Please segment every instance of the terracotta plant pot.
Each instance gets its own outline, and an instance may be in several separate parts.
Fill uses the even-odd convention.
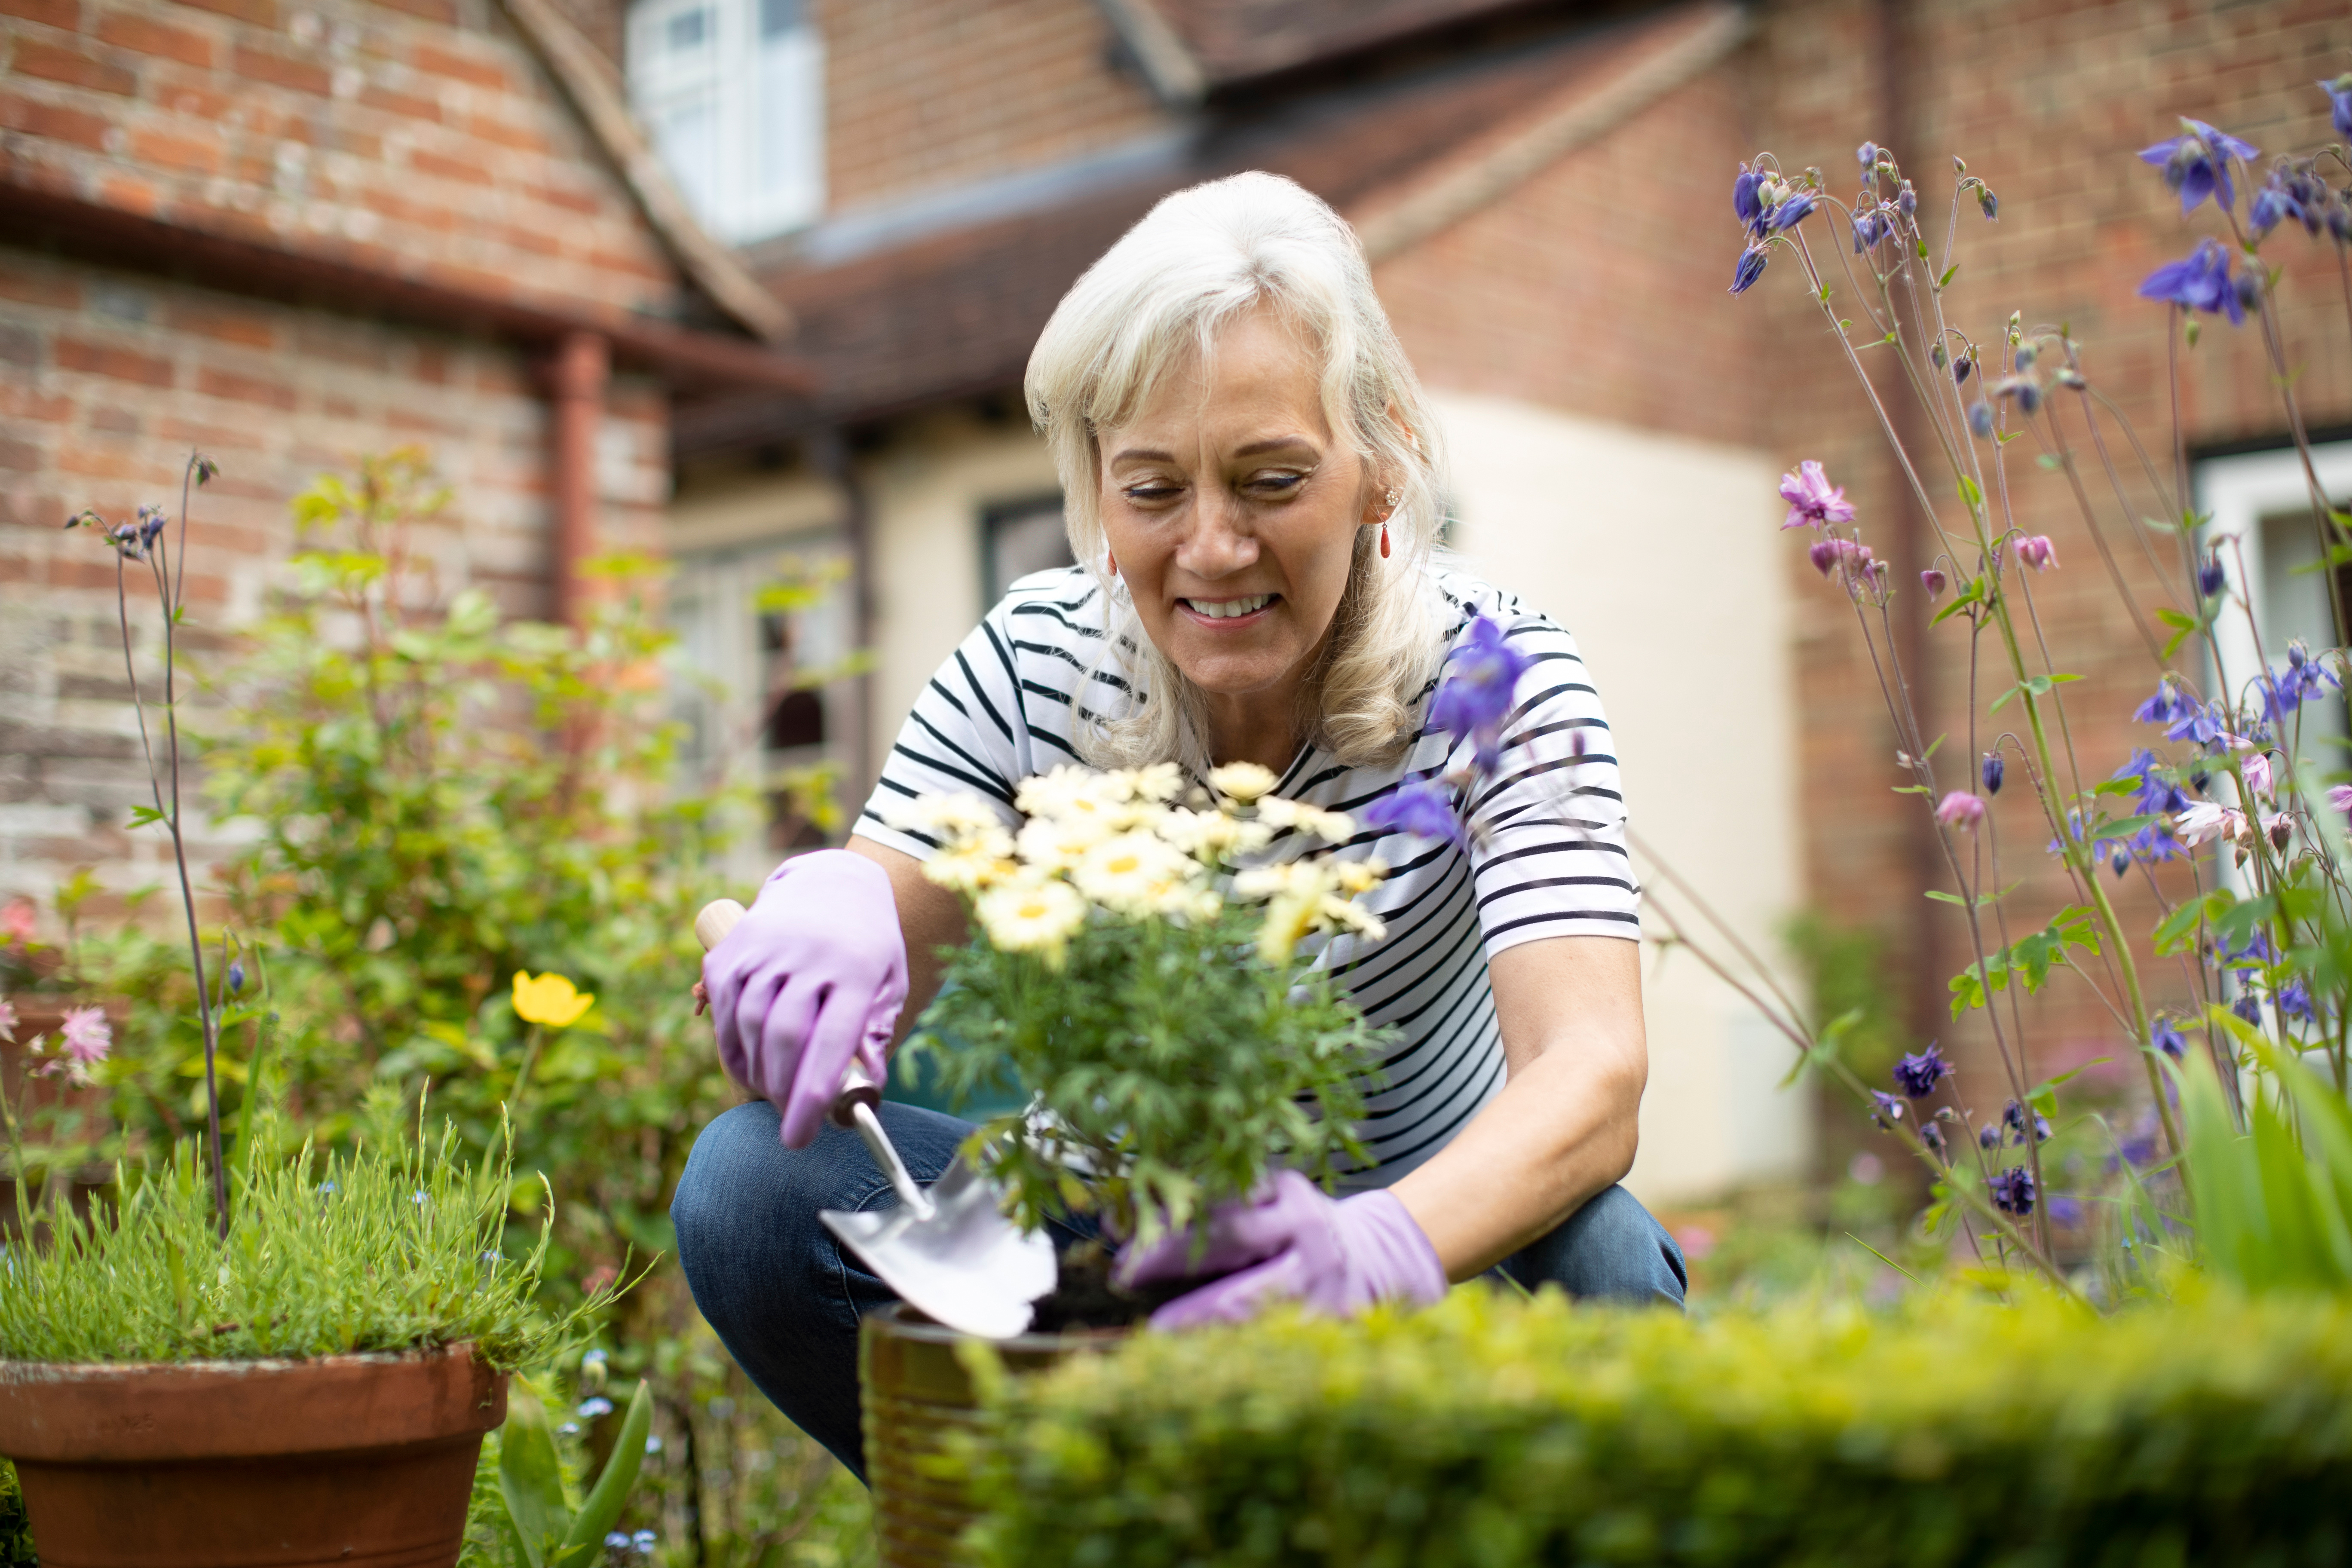
[[[956,1348],[969,1337],[943,1328],[901,1303],[864,1318],[860,1334],[860,1380],[865,1449],[881,1568],[933,1568],[971,1563],[958,1538],[977,1513],[962,1485],[938,1473],[934,1462],[951,1433],[973,1431],[980,1425],[978,1394]],[[1042,1370],[1077,1353],[1112,1349],[1127,1336],[1124,1330],[1094,1330],[1055,1334],[1025,1334],[994,1345],[1008,1369],[1017,1373]]]
[[[504,1421],[508,1382],[461,1344],[425,1353],[340,1355],[312,1361],[73,1365],[0,1361],[0,1451],[15,1462],[43,1568],[298,1568],[335,1563],[356,1568],[448,1568],[457,1561],[482,1434]]]

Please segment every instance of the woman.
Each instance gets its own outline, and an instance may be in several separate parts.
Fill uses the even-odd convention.
[[[1077,567],[1026,578],[984,619],[919,699],[848,847],[787,860],[704,968],[722,1059],[767,1099],[726,1112],[698,1141],[673,1205],[681,1258],[698,1306],[755,1382],[796,1423],[862,1475],[855,1366],[857,1316],[892,1299],[816,1222],[817,1210],[885,1205],[889,1188],[856,1138],[823,1120],[853,1057],[875,1064],[938,987],[937,949],[965,939],[958,902],[920,875],[929,841],[892,825],[897,803],[930,793],[975,791],[1000,802],[1009,826],[1015,784],[1056,764],[1262,763],[1286,795],[1349,812],[1463,761],[1424,711],[1450,651],[1485,615],[1529,663],[1505,728],[1498,769],[1470,801],[1469,843],[1368,829],[1341,853],[1381,858],[1394,870],[1367,900],[1390,932],[1375,946],[1338,939],[1322,954],[1373,1022],[1397,1030],[1362,1131],[1375,1161],[1335,1200],[1294,1175],[1214,1219],[1202,1287],[1161,1311],[1161,1324],[1242,1315],[1278,1295],[1343,1312],[1382,1299],[1426,1300],[1489,1268],[1583,1296],[1680,1302],[1684,1266],[1671,1239],[1624,1190],[1645,1074],[1635,900],[1606,723],[1569,635],[1496,590],[1431,563],[1440,512],[1438,435],[1346,224],[1289,181],[1251,173],[1168,196],[1074,286],[1042,334],[1027,371],[1027,400],[1058,462]],[[969,1124],[926,1110],[886,1104],[881,1116],[919,1180],[943,1172]],[[1185,1247],[1121,1259],[1128,1279],[1182,1277],[1193,1259]]]

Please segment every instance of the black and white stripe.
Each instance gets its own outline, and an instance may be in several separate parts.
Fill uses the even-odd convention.
[[[1496,588],[1439,566],[1426,579],[1449,647],[1481,613],[1500,621],[1510,644],[1531,659],[1506,727],[1501,767],[1470,798],[1474,841],[1466,847],[1366,829],[1339,853],[1387,861],[1391,876],[1362,900],[1388,927],[1383,942],[1335,937],[1317,957],[1343,981],[1370,1020],[1397,1031],[1368,1103],[1363,1137],[1377,1164],[1351,1184],[1383,1186],[1431,1157],[1501,1089],[1506,1068],[1486,960],[1517,943],[1553,936],[1605,935],[1638,941],[1638,892],[1627,856],[1618,769],[1600,701],[1569,633]],[[938,672],[916,702],[856,830],[860,836],[923,858],[937,846],[883,820],[892,802],[936,793],[976,793],[1000,805],[1009,826],[1019,821],[1011,803],[1019,780],[1078,759],[1071,739],[1080,712],[1121,710],[1132,696],[1120,659],[1102,660],[1109,605],[1087,573],[1075,567],[1023,578]],[[1425,728],[1397,769],[1348,769],[1314,747],[1296,758],[1276,793],[1329,809],[1356,813],[1406,778],[1435,778],[1465,758]],[[1277,840],[1272,855],[1297,854],[1305,846]]]

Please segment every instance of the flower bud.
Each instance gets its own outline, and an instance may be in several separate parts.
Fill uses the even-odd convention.
[[[2036,535],[2019,540],[2017,546],[2017,554],[2021,563],[2039,572],[2046,572],[2058,564],[2053,542],[2047,536]]]
[[[1997,795],[2002,785],[2005,770],[2004,760],[1999,752],[1990,752],[1984,754],[1981,764],[1981,774],[1984,790],[1988,795]]]
[[[1931,601],[1940,597],[1948,586],[1948,579],[1946,574],[1938,568],[1932,567],[1921,572],[1920,580],[1924,590]]]
[[[227,982],[232,994],[241,994],[246,976],[241,962],[232,962],[227,972]]]
[[[2263,291],[2263,280],[2259,268],[2250,266],[2238,273],[2232,284],[2241,306],[2249,312],[2259,311]]]
[[[2197,569],[2198,584],[2202,595],[2209,597],[2221,593],[2226,582],[2226,572],[2217,554],[2209,554]]]
[[[1937,822],[1947,826],[1963,826],[1973,827],[1982,821],[1986,813],[1985,802],[1979,797],[1966,791],[1953,791],[1947,794],[1935,808],[1935,816]]]
[[[1997,196],[1989,188],[1979,184],[1975,191],[1982,215],[1989,221],[1997,220],[1999,202]]]
[[[1833,538],[1823,538],[1813,543],[1808,551],[1808,557],[1814,568],[1824,577],[1831,575],[1842,553],[1846,542]]]
[[[1906,180],[1902,183],[1897,199],[1897,208],[1906,218],[1913,217],[1916,214],[1917,204],[1917,195],[1910,181]]]
[[[2033,343],[2027,342],[2018,345],[2014,356],[2015,368],[2021,372],[2029,371],[2034,364],[2038,357],[2038,349]]]
[[[1994,433],[1994,414],[1990,405],[1980,398],[1969,405],[1968,416],[1970,428],[1979,439],[1990,439]]]
[[[1972,359],[1963,354],[1954,362],[1953,372],[1956,384],[1965,384],[1974,368]]]
[[[1873,170],[1878,160],[1880,151],[1874,142],[1866,141],[1856,150],[1857,161],[1863,172],[1866,174]]]
[[[2021,413],[2030,418],[2038,413],[2042,402],[2042,392],[2038,384],[2030,379],[2021,378],[2013,392]]]

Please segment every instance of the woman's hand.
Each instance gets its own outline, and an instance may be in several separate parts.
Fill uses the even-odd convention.
[[[778,1107],[782,1142],[794,1149],[808,1146],[819,1131],[854,1058],[878,1082],[884,1079],[893,1029],[909,994],[907,952],[889,876],[869,858],[845,851],[825,849],[788,859],[770,877],[747,915],[704,959],[703,974],[722,1063],[729,1073]]]
[[[1445,1271],[1429,1240],[1392,1194],[1378,1190],[1335,1201],[1297,1172],[1281,1171],[1257,1199],[1219,1206],[1209,1219],[1207,1249],[1194,1261],[1194,1238],[1190,1230],[1164,1237],[1147,1248],[1123,1247],[1113,1276],[1124,1289],[1198,1277],[1223,1276],[1160,1308],[1150,1320],[1156,1328],[1173,1329],[1208,1321],[1246,1320],[1271,1301],[1296,1299],[1312,1311],[1349,1316],[1382,1300],[1435,1301],[1448,1289]]]

